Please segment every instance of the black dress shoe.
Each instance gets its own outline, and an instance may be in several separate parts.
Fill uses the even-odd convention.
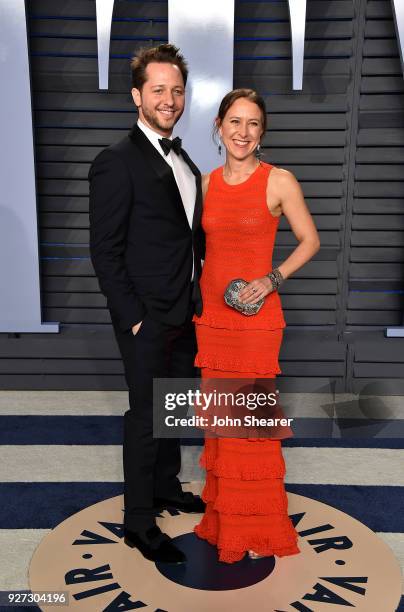
[[[200,497],[195,495],[190,492],[183,492],[181,496],[176,498],[171,499],[163,498],[158,497],[154,498],[154,507],[163,509],[168,507],[177,509],[183,512],[188,513],[204,513],[206,508],[206,504]]]
[[[184,553],[174,545],[170,537],[161,531],[157,525],[150,528],[145,532],[134,532],[124,528],[124,540],[125,544],[132,548],[137,548],[146,559],[156,562],[175,563],[183,563],[187,560]]]

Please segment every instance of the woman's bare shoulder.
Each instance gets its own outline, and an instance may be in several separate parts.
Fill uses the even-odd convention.
[[[277,166],[273,166],[270,174],[271,182],[277,184],[286,186],[291,185],[297,182],[296,178],[292,172],[286,169]]]
[[[292,172],[286,169],[274,166],[269,174],[268,185],[268,190],[282,198],[289,194],[291,195],[301,191],[301,188],[298,181]]]

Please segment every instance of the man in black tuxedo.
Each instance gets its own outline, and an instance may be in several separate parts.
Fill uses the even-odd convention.
[[[115,333],[122,357],[129,391],[130,409],[125,413],[123,446],[125,519],[124,524],[125,541],[129,546],[138,548],[147,559],[179,563],[186,560],[185,556],[156,525],[155,516],[163,507],[173,507],[186,512],[203,512],[205,505],[199,497],[183,491],[178,476],[181,464],[179,439],[153,439],[152,378],[163,377],[195,377],[194,361],[196,344],[192,315],[201,313],[202,305],[199,284],[204,247],[203,234],[201,228],[202,200],[200,172],[183,149],[179,138],[171,139],[172,130],[184,111],[187,66],[178,49],[172,45],[165,44],[155,48],[141,51],[131,62],[133,88],[132,95],[139,112],[138,121],[126,138],[104,150],[97,156],[90,169],[90,247],[92,260],[102,291],[106,297]]]

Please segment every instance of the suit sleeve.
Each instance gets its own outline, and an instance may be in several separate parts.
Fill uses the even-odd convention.
[[[132,204],[132,185],[128,171],[124,161],[111,151],[105,149],[95,159],[89,171],[90,192],[89,203],[90,231],[90,248],[91,258],[99,283],[101,290],[107,299],[109,307],[117,318],[120,328],[124,331],[129,330],[132,326],[141,321],[145,313],[145,307],[135,292],[127,272],[125,261],[125,254],[126,236]]]
[[[201,261],[205,260],[206,242],[205,234],[201,226],[197,229],[195,240],[197,241],[198,247],[198,252],[200,256]]]
[[[205,233],[200,222],[197,230],[195,234],[195,239],[197,243],[198,247],[198,252],[201,260],[201,264],[204,259],[205,259],[206,241]],[[202,180],[200,172],[197,178],[197,195],[200,199],[201,205],[201,216],[202,214],[203,203],[202,184]]]

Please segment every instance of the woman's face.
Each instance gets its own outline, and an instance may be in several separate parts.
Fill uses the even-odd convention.
[[[218,131],[223,143],[227,150],[228,154],[239,160],[243,160],[252,154],[259,144],[263,131],[261,110],[257,105],[246,98],[239,98],[231,105],[221,123]]]

